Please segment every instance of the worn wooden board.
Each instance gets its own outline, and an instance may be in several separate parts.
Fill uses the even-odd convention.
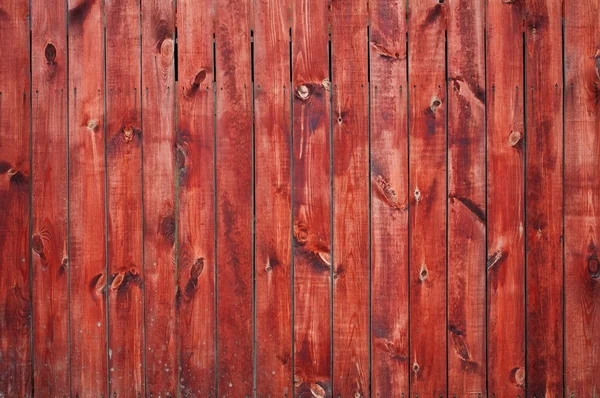
[[[518,0],[511,2],[488,1],[486,5],[487,19],[486,65],[487,81],[487,208],[488,212],[487,295],[488,326],[487,330],[488,352],[488,394],[517,396],[524,394],[526,377],[525,370],[525,265],[524,208],[525,204],[524,189],[524,138],[525,132],[524,117],[523,34],[524,0]]]
[[[324,395],[332,396],[331,309],[332,279],[331,254],[331,166],[330,161],[331,149],[330,126],[331,86],[329,73],[328,34],[329,13],[326,2],[312,2],[308,0],[292,1],[292,86],[294,91],[292,112],[293,118],[293,227],[294,305],[294,379],[296,396]]]
[[[408,22],[410,105],[409,115],[410,201],[410,270],[409,274],[410,292],[410,385],[411,395],[433,396],[446,395],[447,390],[446,331],[446,247],[447,187],[446,183],[447,157],[446,125],[445,36],[447,5],[433,0],[423,1],[410,1]]]
[[[459,396],[475,395],[486,396],[486,275],[484,266],[486,254],[486,202],[485,123],[485,54],[484,49],[485,3],[478,0],[449,0],[447,25],[448,87],[448,238],[448,394]]]
[[[371,314],[372,396],[408,396],[409,383],[408,318],[408,135],[407,37],[406,3],[386,0],[378,0],[370,4],[370,35],[369,39],[370,63],[370,104],[371,208],[371,282],[372,293]]]
[[[142,250],[143,245],[142,222],[142,144],[140,69],[140,13],[139,2],[135,0],[120,1],[106,0],[105,4],[106,42],[106,146],[108,229],[108,302],[109,394],[126,395],[145,395],[144,370],[144,314]]]
[[[251,12],[249,0],[238,1],[230,0],[216,0],[216,24],[215,28],[216,44],[216,153],[216,187],[217,297],[217,336],[218,376],[217,391],[219,396],[239,397],[252,395],[253,391],[253,332],[253,198],[253,153],[251,45]]]
[[[30,115],[31,98],[29,44],[29,2],[25,0],[6,0],[0,6],[0,46],[4,54],[3,64],[0,69],[0,269],[2,276],[0,280],[0,356],[0,393],[10,396],[31,396],[32,386],[31,317],[30,250],[29,216],[30,206]]]
[[[90,2],[78,0],[70,0],[68,5],[69,109],[69,248],[70,306],[71,396],[75,397],[90,393],[108,396],[107,337],[106,319],[107,315],[106,298],[107,291],[106,248],[105,139],[104,101],[105,97],[104,72],[103,8],[101,2]]]
[[[178,318],[178,351],[180,371],[179,383],[181,395],[185,397],[202,396],[215,396],[216,383],[215,296],[215,215],[214,200],[215,189],[214,136],[215,109],[213,57],[213,28],[214,2],[206,1],[206,7],[198,8],[195,0],[179,0],[177,4],[178,60],[178,76],[177,91],[178,111],[176,152],[178,212],[178,280],[176,305]]]
[[[600,391],[600,340],[597,335],[600,328],[600,284],[599,237],[600,213],[597,206],[600,201],[600,107],[600,27],[598,23],[600,4],[595,0],[577,1],[568,0],[564,3],[565,83],[565,177],[564,231],[565,237],[565,296],[565,395],[570,396],[592,396]]]
[[[255,158],[255,225],[256,341],[256,395],[261,397],[292,396],[292,297],[291,196],[291,139],[290,42],[290,2],[278,0],[256,0],[254,4],[254,98]]]

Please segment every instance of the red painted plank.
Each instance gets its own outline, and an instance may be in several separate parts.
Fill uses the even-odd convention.
[[[216,105],[217,109],[216,132],[217,241],[217,332],[218,378],[217,389],[219,396],[243,397],[253,395],[253,225],[252,102],[250,8],[251,3],[247,0],[216,0],[216,80],[217,84]]]
[[[0,6],[0,46],[3,52],[3,64],[0,68],[0,271],[0,331],[0,393],[7,396],[30,396],[32,388],[31,345],[30,335],[31,329],[31,308],[29,264],[30,255],[29,240],[30,146],[30,120],[29,37],[29,5],[27,0],[5,0]]]
[[[32,272],[34,385],[44,387],[36,389],[36,396],[65,396],[69,394],[70,373],[69,360],[69,301],[68,278],[67,234],[67,86],[66,5],[64,1],[48,1],[32,0],[31,7],[32,41],[31,45],[32,67],[32,210]]]
[[[178,200],[178,237],[179,241],[177,302],[180,375],[180,392],[183,397],[204,396],[215,396],[216,363],[215,358],[216,343],[215,338],[215,286],[214,154],[213,25],[212,2],[207,0],[206,7],[197,7],[196,0],[177,0],[177,11],[179,71],[178,94],[177,168]]]
[[[532,397],[563,396],[563,260],[562,256],[563,200],[563,132],[562,45],[562,1],[550,0],[528,0],[526,4],[526,90],[526,211],[527,333],[526,337],[527,351],[527,394]]]
[[[313,2],[309,0],[292,1],[292,86],[294,91],[293,104],[293,195],[294,335],[294,380],[296,396],[332,396],[331,340],[331,210],[330,145],[330,91],[328,41],[328,10],[326,2]]]
[[[371,187],[372,207],[371,211],[372,311],[371,345],[372,349],[372,395],[377,396],[408,396],[409,381],[408,318],[408,166],[407,84],[406,4],[387,0],[378,0],[370,4],[370,29],[371,111]]]
[[[146,381],[147,394],[151,396],[176,396],[178,383],[178,366],[175,328],[176,324],[175,309],[176,283],[175,242],[176,238],[174,165],[175,127],[175,70],[174,66],[175,24],[174,3],[170,0],[142,1],[142,120],[144,139],[143,173],[144,207],[144,257],[144,298]]]
[[[600,109],[600,28],[598,22],[600,3],[594,0],[570,1],[564,3],[566,92],[565,99],[565,227],[565,275],[566,279],[565,334],[566,353],[565,364],[567,396],[590,397],[598,394],[600,390],[600,340],[597,335],[600,328],[600,273],[599,269],[600,233],[598,229],[600,225]]]
[[[106,36],[106,111],[107,123],[106,127],[108,210],[108,268],[109,362],[110,394],[125,395],[145,395],[144,370],[144,312],[142,252],[142,150],[140,68],[140,43],[139,2],[135,0],[118,1],[105,0]]]
[[[104,67],[103,8],[101,2],[70,0],[68,4],[69,64],[69,240],[70,306],[71,395],[75,397],[93,393],[108,396],[108,387],[106,309],[106,239],[104,121]]]
[[[255,155],[255,194],[258,199],[255,204],[256,222],[255,250],[256,258],[256,395],[262,397],[292,397],[291,273],[291,163],[290,62],[290,5],[288,1],[272,0],[259,0],[254,3],[254,57],[255,79],[254,83]]]
[[[448,208],[448,370],[448,394],[462,397],[470,394],[486,396],[486,275],[484,266],[486,258],[486,245],[485,104],[485,61],[484,42],[485,4],[479,0],[448,0],[447,44],[448,60],[448,180],[449,187]]]
[[[434,397],[445,396],[447,391],[446,340],[446,218],[447,212],[446,159],[446,125],[445,36],[447,5],[434,0],[422,1],[409,1],[409,20],[408,18],[410,106],[409,114],[410,202],[410,264],[409,268],[410,298],[410,381],[411,395]]]
[[[370,289],[369,228],[369,189],[368,68],[367,1],[356,0],[351,2],[335,2],[331,4],[332,28],[332,39],[333,121],[333,247],[334,251],[333,320],[333,396],[365,396],[369,394],[370,385],[369,324]]]
[[[524,135],[523,68],[523,22],[524,0],[508,2],[487,0],[487,44],[486,48],[487,88],[487,98],[488,236],[487,270],[488,296],[488,394],[499,396],[523,396],[525,384],[525,343],[524,248],[524,164],[523,139]]]

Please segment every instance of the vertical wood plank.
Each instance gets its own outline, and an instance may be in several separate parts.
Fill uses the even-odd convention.
[[[409,66],[410,102],[409,119],[410,195],[410,304],[410,338],[411,396],[445,396],[447,391],[446,340],[446,235],[447,195],[446,176],[447,168],[445,50],[446,5],[436,0],[409,1]]]
[[[5,0],[0,6],[0,46],[4,55],[3,65],[0,69],[0,272],[2,276],[0,280],[0,334],[0,393],[9,396],[31,396],[32,387],[31,346],[31,317],[29,228],[30,184],[30,122],[29,27],[29,2],[25,0]]]
[[[216,345],[215,336],[215,284],[214,153],[214,110],[213,29],[214,5],[211,0],[205,0],[199,8],[195,0],[177,0],[178,64],[179,68],[178,95],[178,126],[176,148],[178,199],[178,238],[179,242],[177,306],[179,323],[178,330],[180,378],[180,392],[183,397],[204,396],[215,396],[216,361],[215,356]]]
[[[486,275],[484,266],[486,257],[485,112],[485,60],[484,43],[485,3],[478,0],[448,0],[447,42],[448,62],[448,180],[449,187],[448,208],[448,367],[448,395],[465,396],[470,394],[486,396]]]
[[[70,307],[71,397],[93,394],[108,396],[106,305],[106,231],[105,171],[104,74],[103,7],[101,1],[68,0],[69,66],[69,243]]]
[[[331,151],[330,128],[331,88],[329,72],[328,33],[329,15],[327,3],[307,0],[292,0],[292,81],[294,91],[293,104],[293,165],[294,313],[294,379],[296,396],[332,396],[331,311],[332,278],[331,258],[331,190],[330,157]]]
[[[600,328],[600,262],[599,257],[600,243],[600,189],[598,185],[600,178],[600,27],[598,23],[600,4],[597,0],[573,1],[565,1],[565,69],[566,73],[565,118],[565,234],[566,298],[565,329],[566,359],[565,364],[567,396],[590,397],[598,394],[600,390],[600,340],[597,335]]]
[[[332,48],[333,112],[333,219],[334,279],[333,290],[334,329],[333,396],[367,396],[370,392],[369,308],[370,304],[369,207],[369,184],[368,67],[367,2],[362,0],[357,0],[350,2],[331,2],[332,34],[331,44]]]
[[[143,160],[144,220],[143,232],[144,236],[144,300],[146,379],[147,394],[151,396],[176,396],[178,379],[178,367],[175,328],[175,277],[175,241],[176,237],[174,164],[175,124],[175,71],[174,66],[175,24],[174,5],[171,0],[147,0],[142,2],[142,123],[144,135]]]
[[[253,196],[253,142],[252,117],[251,34],[250,30],[251,4],[250,0],[216,0],[216,51],[217,111],[216,130],[217,242],[217,304],[218,378],[217,389],[219,396],[243,397],[253,395]]]
[[[378,0],[370,4],[370,84],[371,106],[370,114],[371,140],[371,193],[372,201],[371,218],[372,304],[371,335],[372,357],[372,395],[381,397],[390,396],[408,396],[409,380],[408,325],[408,160],[407,75],[406,2]]]
[[[563,127],[562,16],[563,2],[555,0],[527,0],[526,5],[526,85],[526,233],[527,349],[527,394],[532,397],[563,396],[563,253],[562,248],[563,218]]]
[[[106,24],[106,69],[107,111],[106,139],[108,215],[109,325],[109,362],[110,394],[145,396],[144,369],[144,315],[142,251],[142,152],[140,66],[140,5],[138,0],[105,0]]]
[[[256,340],[256,394],[261,397],[292,396],[291,275],[291,172],[290,53],[290,2],[277,0],[255,0],[254,5],[254,66],[255,174],[256,216],[255,220]]]
[[[65,396],[69,394],[70,375],[69,358],[69,309],[67,239],[67,46],[66,4],[63,0],[45,1],[33,0],[31,4],[32,44],[31,52],[32,62],[32,224],[32,271],[34,386],[44,386],[36,390],[36,396]]]
[[[487,45],[486,50],[487,92],[488,224],[488,252],[487,257],[488,309],[488,394],[498,396],[523,396],[525,385],[525,329],[524,214],[524,161],[523,140],[524,136],[523,35],[524,0],[508,2],[497,0],[487,0]]]

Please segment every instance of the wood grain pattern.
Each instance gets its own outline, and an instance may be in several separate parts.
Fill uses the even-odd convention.
[[[81,397],[88,393],[108,396],[107,337],[106,319],[107,315],[106,224],[105,168],[104,71],[103,8],[101,2],[70,0],[68,4],[69,108],[69,263],[70,281],[70,324],[71,396]]]
[[[597,335],[600,328],[600,273],[599,269],[600,215],[598,206],[600,200],[600,29],[598,22],[600,4],[597,0],[575,1],[570,0],[564,2],[565,76],[565,202],[564,212],[566,297],[565,314],[565,360],[566,386],[564,391],[567,396],[591,397],[600,392],[600,340]]]
[[[34,385],[44,386],[36,391],[36,396],[65,396],[69,394],[70,377],[69,356],[69,305],[67,239],[67,90],[66,4],[63,0],[49,2],[34,0],[31,4],[32,40],[31,46],[32,68],[32,164],[31,168],[32,186],[32,272]]]
[[[291,245],[291,179],[290,46],[290,5],[288,1],[274,0],[256,0],[254,4],[254,72],[255,168],[255,221],[256,345],[256,395],[260,397],[292,397],[292,313],[291,288],[292,284]]]
[[[447,392],[446,330],[446,263],[447,257],[446,238],[447,194],[446,177],[447,148],[446,129],[445,35],[447,5],[433,0],[409,2],[409,65],[410,103],[409,120],[410,196],[410,304],[410,381],[411,395],[434,397],[445,396]]]
[[[143,275],[142,190],[142,150],[140,70],[140,13],[139,2],[135,0],[105,0],[106,42],[106,137],[108,221],[108,318],[109,378],[109,394],[132,396],[145,395],[144,369],[144,318]]]
[[[525,366],[525,304],[524,199],[524,140],[523,34],[524,0],[504,2],[493,0],[487,0],[487,45],[486,49],[487,87],[487,101],[488,233],[487,247],[488,323],[487,333],[488,345],[488,395],[511,396],[523,395],[526,381]]]
[[[215,298],[215,229],[214,131],[215,111],[213,55],[214,2],[205,1],[206,7],[198,8],[195,0],[177,0],[177,18],[179,70],[178,93],[178,124],[176,150],[178,201],[178,281],[177,294],[179,363],[180,369],[180,394],[185,397],[216,396],[215,324],[216,319]]]
[[[29,51],[29,5],[27,0],[6,0],[0,6],[0,47],[3,53],[3,64],[0,68],[0,272],[2,276],[0,282],[0,393],[7,396],[30,397],[32,389],[32,358],[30,334],[31,333],[30,258],[30,126],[31,85],[29,71],[30,64]]]
[[[216,148],[217,224],[217,334],[218,376],[217,391],[219,396],[243,397],[253,395],[253,279],[253,146],[252,110],[251,37],[250,24],[251,12],[249,0],[216,0],[216,70],[217,92]]]
[[[294,331],[294,380],[296,397],[309,397],[313,395],[332,396],[331,309],[332,279],[331,254],[331,177],[330,150],[331,84],[329,75],[328,34],[329,13],[326,2],[313,2],[309,0],[292,1],[292,85],[294,92],[292,113],[293,117],[293,197]]]
[[[371,306],[372,396],[409,396],[408,305],[408,132],[407,40],[406,7],[404,2],[378,0],[370,4],[370,86],[371,106],[370,110],[371,170],[371,270],[372,302]]]
[[[485,3],[478,0],[449,0],[447,29],[448,81],[448,227],[448,395],[465,396],[472,394],[486,395],[486,276],[484,265],[486,254],[485,96],[485,60],[484,43]]]

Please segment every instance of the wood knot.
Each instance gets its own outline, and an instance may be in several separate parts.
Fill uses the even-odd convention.
[[[308,239],[308,233],[307,229],[305,225],[299,223],[294,226],[294,238],[297,243],[302,246],[303,246],[307,243]]]
[[[323,88],[327,91],[331,91],[331,82],[327,78],[323,80],[322,83]]]
[[[303,100],[305,100],[309,97],[310,93],[310,92],[309,88],[305,85],[301,85],[297,87],[296,94],[297,97]]]
[[[128,126],[123,127],[122,131],[123,137],[123,139],[125,143],[130,143],[133,139],[135,133],[133,127],[130,125],[126,125]]]
[[[592,278],[596,278],[600,277],[600,262],[598,258],[594,253],[593,255],[589,256],[587,262],[587,268],[588,272]]]
[[[123,282],[125,278],[125,273],[123,272],[119,272],[114,278],[111,284],[111,289],[116,290],[120,287]]]
[[[434,96],[431,101],[431,103],[430,107],[431,111],[435,113],[438,107],[440,107],[442,103],[439,97],[435,96]]]
[[[201,69],[194,77],[193,82],[192,80],[191,86],[199,87],[201,83],[205,80],[207,76],[207,72],[205,69]]]
[[[40,255],[41,257],[44,253],[44,242],[39,234],[35,234],[31,239],[31,245],[33,249],[33,251]]]
[[[425,264],[422,264],[421,269],[420,267],[419,278],[420,282],[424,282],[427,279],[428,275],[428,271]]]
[[[91,131],[95,131],[98,125],[96,120],[92,119],[90,119],[87,124],[87,128]]]
[[[48,65],[54,64],[55,62],[56,57],[57,53],[55,45],[50,42],[46,44],[46,45],[44,53]]]
[[[521,132],[517,130],[513,130],[510,134],[508,139],[511,146],[512,147],[518,147],[522,140],[522,134]]]
[[[596,52],[594,57],[595,59],[596,74],[598,79],[600,79],[600,50],[599,48]]]
[[[511,370],[510,377],[511,382],[518,386],[519,387],[523,387],[525,383],[525,370],[520,367],[518,367]]]
[[[104,274],[102,273],[101,273],[93,277],[90,283],[90,289],[96,292],[101,292],[105,287],[106,282],[106,278]]]
[[[324,398],[326,395],[325,390],[319,385],[315,383],[311,383],[309,388],[312,394],[315,398]]]
[[[416,361],[413,365],[412,370],[413,368],[413,371],[415,374],[418,373],[419,369],[420,369],[418,364]]]
[[[416,187],[414,191],[414,195],[415,199],[417,202],[421,201],[422,197],[422,195],[418,187]]]
[[[168,39],[163,40],[160,47],[160,52],[162,56],[164,59],[168,59],[172,58],[174,52],[174,48],[173,41],[171,38],[166,38]]]
[[[204,258],[201,257],[196,259],[190,270],[190,277],[191,279],[195,279],[196,279],[196,281],[203,271],[204,267]]]

